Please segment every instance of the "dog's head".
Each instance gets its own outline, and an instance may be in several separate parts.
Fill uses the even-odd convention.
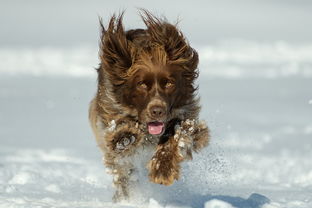
[[[101,65],[98,71],[99,75],[99,85],[104,84],[105,80],[109,80],[111,91],[118,103],[129,108],[136,109],[138,116],[139,122],[147,125],[148,132],[153,135],[161,135],[165,132],[166,125],[170,120],[175,119],[174,111],[181,108],[193,101],[196,89],[194,82],[198,75],[197,67],[198,61],[198,56],[196,51],[191,48],[177,27],[144,11],[142,18],[147,27],[145,30],[140,29],[125,31],[122,22],[122,14],[118,17],[113,16],[110,21],[109,26],[105,30],[102,24],[102,34],[100,55],[101,59]]]

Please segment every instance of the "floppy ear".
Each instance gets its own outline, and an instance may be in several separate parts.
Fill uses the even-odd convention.
[[[177,65],[182,66],[183,70],[182,74],[191,86],[193,82],[198,76],[198,72],[197,68],[198,62],[198,53],[194,49],[190,47],[180,30],[176,26],[169,23],[165,20],[157,18],[149,12],[142,9],[143,15],[141,15],[144,22],[147,27],[147,30],[153,41],[163,46],[167,54],[168,59],[166,64],[173,65]]]
[[[123,17],[123,13],[116,17],[114,14],[111,18],[107,29],[104,28],[103,24],[100,18],[101,34],[100,51],[99,53],[101,61],[101,65],[99,70],[105,70],[109,76],[109,78],[114,85],[120,85],[124,83],[126,76],[126,71],[130,68],[132,64],[131,53],[131,47],[129,41],[127,41],[125,31],[123,27],[122,21]],[[100,74],[105,75],[101,71]]]

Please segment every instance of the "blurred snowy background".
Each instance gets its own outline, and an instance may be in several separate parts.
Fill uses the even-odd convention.
[[[161,0],[153,1],[124,1],[120,0],[108,1],[36,1],[0,0],[0,208],[43,207],[75,207],[132,208],[137,207],[160,208],[296,208],[312,208],[312,11],[312,2],[308,0],[266,0],[170,1]],[[157,14],[166,16],[169,21],[174,22],[180,18],[180,27],[191,44],[200,54],[200,76],[199,80],[202,109],[201,117],[207,121],[212,131],[211,145],[190,162],[184,164],[182,179],[169,188],[147,183],[143,184],[141,197],[128,204],[112,204],[111,176],[106,174],[101,161],[101,154],[96,145],[88,123],[87,114],[88,104],[96,90],[96,76],[94,68],[98,65],[98,46],[99,36],[98,15],[106,22],[113,13],[126,9],[125,20],[126,28],[144,27],[136,8],[145,8]]]

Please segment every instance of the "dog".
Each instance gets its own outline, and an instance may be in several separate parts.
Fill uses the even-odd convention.
[[[205,123],[198,120],[200,108],[199,99],[196,93],[198,88],[194,82],[198,76],[198,53],[190,46],[177,26],[168,22],[164,18],[159,18],[143,9],[141,17],[147,29],[136,29],[125,31],[123,24],[123,13],[112,16],[106,29],[100,18],[101,34],[100,49],[99,53],[100,64],[97,69],[98,77],[98,87],[95,98],[91,102],[89,110],[89,119],[98,144],[104,155],[103,159],[106,167],[114,177],[113,182],[116,188],[114,201],[119,201],[123,199],[128,199],[131,195],[129,188],[133,182],[132,177],[140,166],[146,166],[148,171],[148,177],[150,181],[158,184],[171,185],[174,181],[179,179],[181,162],[192,158],[192,152],[197,152],[208,144],[209,138],[209,130]],[[140,159],[147,160],[142,164],[136,163]]]

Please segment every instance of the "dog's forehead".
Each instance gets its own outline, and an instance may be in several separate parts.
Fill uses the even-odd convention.
[[[133,63],[128,72],[129,75],[135,75],[143,78],[144,77],[170,77],[174,75],[180,74],[181,69],[182,68],[177,65],[173,65],[168,63],[168,59],[167,54],[162,45],[155,45],[151,48],[147,49],[139,48],[137,52],[138,52],[137,56],[136,57],[133,61]]]
[[[140,77],[176,77],[174,76],[181,73],[178,72],[182,71],[177,68],[178,67],[167,65],[163,66],[157,65],[146,65],[148,66],[141,67],[137,69],[136,75]]]

